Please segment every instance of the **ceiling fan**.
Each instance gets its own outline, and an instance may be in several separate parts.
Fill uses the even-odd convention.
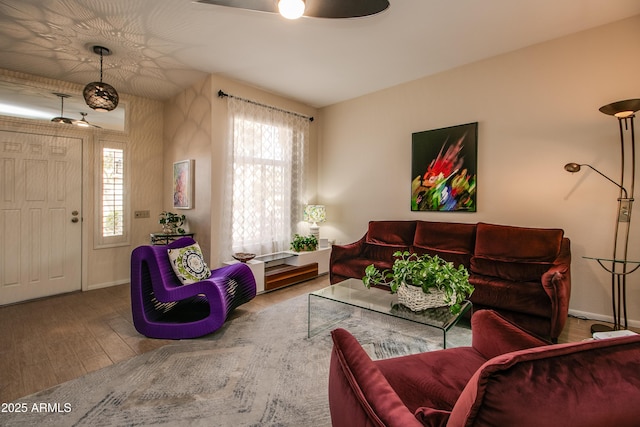
[[[370,16],[386,10],[389,6],[388,0],[196,0],[200,3],[231,7],[252,10],[274,13],[279,13],[286,18],[291,19],[295,19],[301,16],[336,19],[345,18],[352,18]]]
[[[70,95],[62,93],[52,93],[60,98],[61,104],[61,109],[60,116],[55,117],[50,120],[55,123],[60,123],[74,125],[82,127],[87,127],[102,128],[89,122],[86,120],[87,112],[79,112],[82,117],[82,120],[72,119],[64,116],[64,99],[72,97]]]

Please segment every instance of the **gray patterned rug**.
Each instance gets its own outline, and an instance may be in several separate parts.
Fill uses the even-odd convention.
[[[245,313],[229,321],[217,332],[201,339],[180,341],[13,402],[27,409],[26,413],[0,413],[0,423],[4,426],[138,426],[168,424],[172,426],[330,426],[327,392],[328,370],[331,347],[330,330],[337,327],[345,328],[354,334],[374,359],[433,350],[442,348],[442,331],[314,298],[312,338],[307,338],[307,296],[303,295],[254,313]],[[470,345],[471,330],[457,326],[448,335],[448,346]],[[43,412],[35,412],[33,404],[37,405]]]

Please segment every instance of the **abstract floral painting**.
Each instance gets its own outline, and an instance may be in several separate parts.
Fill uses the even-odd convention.
[[[173,204],[174,208],[183,209],[193,209],[193,168],[194,160],[185,160],[183,161],[175,162],[173,165]]]
[[[477,150],[477,136],[478,122],[414,133],[412,135],[412,164],[411,211],[457,211],[476,212]]]

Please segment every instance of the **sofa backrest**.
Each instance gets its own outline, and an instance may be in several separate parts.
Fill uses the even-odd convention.
[[[637,336],[541,347],[514,352],[495,357],[487,362],[478,370],[467,384],[455,405],[448,421],[448,426],[535,426],[556,427],[637,426],[640,417],[640,375],[640,335]]]
[[[421,255],[426,253],[432,256],[437,255],[447,261],[453,262],[456,266],[462,264],[468,269],[470,265],[470,260],[474,250],[476,229],[476,224],[421,221],[416,221],[416,228],[411,250]]]
[[[393,254],[397,251],[405,252],[409,250],[414,238],[416,223],[415,221],[370,221],[365,240],[365,245],[364,254],[367,258],[375,260],[385,260],[390,263],[393,261]]]
[[[471,273],[517,281],[539,281],[542,274],[548,270],[560,252],[563,236],[563,229],[530,228],[478,223],[476,229],[476,234],[474,254],[471,260],[470,269]]]

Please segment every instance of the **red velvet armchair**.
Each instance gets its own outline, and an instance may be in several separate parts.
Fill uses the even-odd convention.
[[[469,426],[568,427],[637,426],[640,418],[640,336],[565,344],[548,345],[546,341],[531,335],[490,310],[481,310],[472,316],[473,343],[471,347],[454,348],[376,361],[372,361],[353,336],[344,329],[332,331],[334,344],[329,373],[329,401],[333,427],[381,426],[398,427],[425,426]]]

